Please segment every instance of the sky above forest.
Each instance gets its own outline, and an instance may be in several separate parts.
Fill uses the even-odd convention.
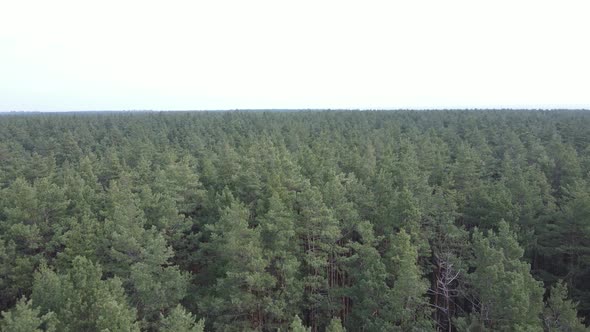
[[[590,108],[590,44],[588,40],[590,3],[585,0],[574,1],[514,0],[383,1],[309,0],[124,1],[38,1],[2,1],[0,5],[0,111],[157,110],[251,109],[292,108],[316,109],[479,108]]]

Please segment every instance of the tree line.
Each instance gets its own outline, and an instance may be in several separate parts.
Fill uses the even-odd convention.
[[[4,331],[528,331],[587,331],[590,320],[590,114],[582,111],[411,111],[191,112],[97,113],[0,115],[0,328]]]

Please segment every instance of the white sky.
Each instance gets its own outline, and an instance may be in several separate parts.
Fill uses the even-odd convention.
[[[470,0],[346,1],[301,0],[127,1],[0,0],[0,111],[23,110],[71,111],[76,110],[164,110],[260,108],[398,108],[577,107],[590,108],[590,1],[499,0],[489,1]]]

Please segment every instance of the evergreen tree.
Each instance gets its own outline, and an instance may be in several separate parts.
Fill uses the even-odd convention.
[[[13,303],[20,295],[29,294],[33,279],[33,271],[41,262],[54,259],[56,251],[61,247],[61,235],[67,224],[65,216],[65,210],[68,203],[61,189],[46,178],[41,179],[32,185],[22,178],[17,178],[12,184],[1,192],[2,196],[0,203],[0,216],[2,220],[0,227],[0,275],[4,281],[0,281],[0,295],[4,304]]]
[[[130,296],[130,300],[137,308],[145,328],[152,328],[157,325],[161,312],[165,312],[175,306],[186,296],[188,279],[187,275],[181,272],[177,266],[167,266],[174,254],[173,250],[167,243],[163,235],[154,227],[145,230],[145,220],[143,212],[138,206],[137,197],[130,192],[128,187],[122,187],[118,182],[113,182],[109,188],[105,221],[98,237],[102,239],[97,249],[96,257],[104,266],[107,273],[122,278]]]
[[[0,322],[0,330],[8,332],[38,332],[45,331],[50,332],[55,331],[55,319],[53,311],[41,316],[40,315],[40,310],[33,307],[31,301],[27,301],[25,298],[21,298],[17,303],[13,310],[8,312],[2,312],[3,319]]]
[[[350,316],[344,320],[350,330],[361,331],[381,331],[392,330],[395,323],[394,311],[398,309],[393,306],[393,293],[388,284],[388,273],[377,248],[380,239],[374,236],[371,224],[365,221],[357,225],[358,240],[348,244],[351,249],[350,257],[343,258],[346,274],[349,279],[349,286],[343,291],[346,296],[344,313],[350,311]]]
[[[546,302],[543,317],[544,327],[545,331],[567,331],[578,332],[587,331],[590,330],[582,324],[581,319],[577,317],[576,303],[573,303],[568,299],[567,288],[563,282],[559,282],[550,288],[550,295]]]
[[[58,274],[46,267],[42,268],[40,272],[35,275],[35,281],[33,286],[32,301],[44,315],[50,312],[54,312],[58,321],[56,328],[60,331],[80,331],[95,330],[102,331],[106,330],[113,331],[140,331],[136,321],[136,311],[128,306],[126,297],[120,280],[116,278],[102,280],[102,273],[100,265],[95,264],[83,257],[78,256],[74,259],[72,267],[67,274]]]
[[[214,266],[218,274],[213,286],[211,295],[206,305],[209,314],[213,314],[216,318],[213,324],[215,329],[240,331],[261,329],[265,324],[266,311],[270,304],[269,292],[275,285],[276,279],[266,271],[269,265],[263,254],[259,230],[248,227],[248,211],[244,205],[235,201],[221,212],[221,216],[218,222],[206,226],[211,233],[211,240],[204,248],[208,254],[215,258]]]
[[[326,332],[345,332],[346,330],[342,325],[341,320],[338,318],[332,318],[326,329]]]
[[[183,273],[175,266],[164,267],[165,262],[158,264],[158,262],[138,262],[131,267],[131,274],[129,280],[131,286],[130,301],[138,310],[139,316],[143,318],[143,328],[155,329],[158,326],[161,313],[169,310],[187,296],[188,276]]]
[[[478,314],[478,321],[490,329],[503,331],[516,330],[537,330],[541,328],[540,316],[542,312],[542,301],[543,289],[540,283],[533,278],[530,273],[530,265],[521,261],[524,251],[519,245],[515,236],[505,221],[500,221],[498,232],[489,231],[486,238],[480,231],[475,231],[473,235],[474,265],[475,271],[469,275],[470,283],[473,289],[475,298],[474,309]]]
[[[304,326],[300,318],[296,315],[291,324],[290,325],[289,331],[292,332],[309,332],[312,330],[311,329]]]
[[[269,265],[267,269],[277,281],[270,291],[272,292],[271,299],[272,303],[269,307],[265,326],[275,328],[285,328],[293,315],[297,314],[301,301],[303,288],[301,284],[299,271],[300,263],[296,255],[298,246],[294,223],[295,217],[292,212],[288,209],[277,194],[273,193],[269,200],[269,210],[259,221],[259,226],[265,259],[268,260]]]
[[[332,316],[332,313],[339,309],[339,305],[335,298],[334,289],[337,285],[336,281],[339,269],[337,262],[339,256],[343,249],[338,243],[342,235],[337,221],[334,217],[332,211],[326,207],[322,200],[322,196],[316,187],[307,187],[298,197],[297,203],[298,221],[296,232],[301,241],[303,253],[302,261],[303,275],[302,280],[305,288],[304,301],[306,319],[313,331],[327,323],[327,319]]]
[[[418,254],[417,247],[412,245],[410,236],[403,229],[391,238],[391,247],[386,257],[390,259],[389,266],[389,271],[393,284],[391,291],[391,298],[393,310],[392,317],[394,322],[395,330],[405,331],[414,330],[428,330],[432,329],[432,324],[429,318],[430,312],[427,301],[425,297],[428,287],[427,281],[423,279],[418,262]]]
[[[202,319],[197,322],[195,317],[188,312],[180,305],[178,305],[164,318],[161,319],[161,326],[160,331],[165,332],[204,332],[204,320]]]

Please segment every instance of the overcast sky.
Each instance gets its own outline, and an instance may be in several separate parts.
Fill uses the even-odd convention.
[[[489,108],[493,107],[572,108],[590,108],[590,1],[493,0],[375,1],[270,0],[160,1],[61,1],[1,0],[0,5],[0,111],[147,110],[242,109],[251,108]]]

